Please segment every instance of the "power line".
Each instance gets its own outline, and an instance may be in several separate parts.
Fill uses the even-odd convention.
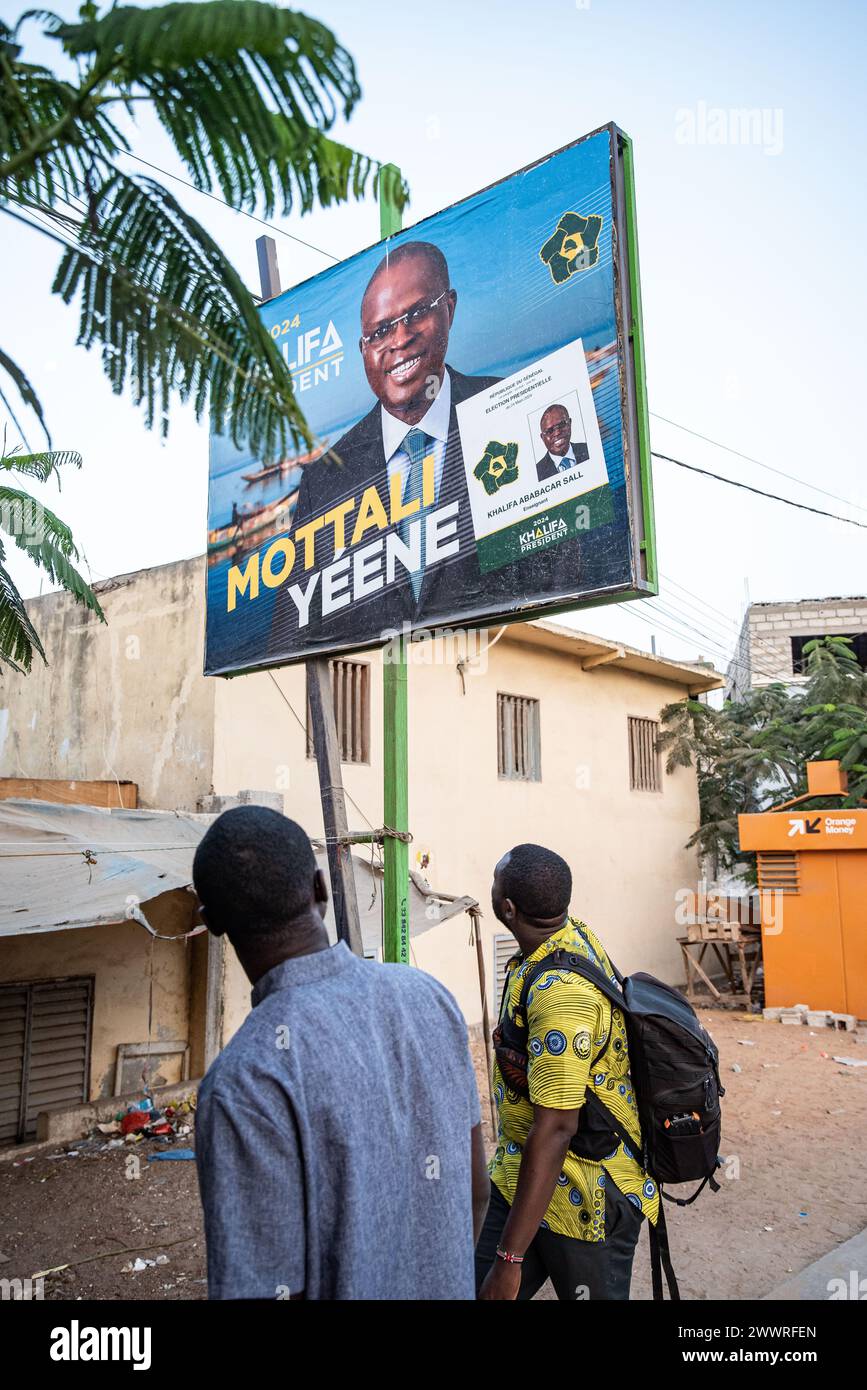
[[[171,173],[140,156],[127,152],[130,158],[164,176],[171,179],[212,200],[228,210],[243,216],[339,264],[341,258],[243,209],[235,209],[219,196],[198,187],[188,179]],[[867,524],[779,496],[684,462],[671,456],[652,450],[653,456],[686,469],[784,504],[862,528],[867,530]],[[820,488],[796,476],[768,465],[757,459],[652,411],[653,417],[775,474],[866,513],[867,509],[840,496]]]
[[[748,673],[752,670],[772,681],[778,681],[784,678],[778,672],[764,668],[755,663],[751,666],[737,656],[737,646],[728,634],[719,635],[719,630],[708,631],[707,620],[703,614],[698,613],[699,621],[706,623],[704,628],[697,628],[688,615],[684,616],[676,607],[667,609],[658,598],[647,598],[634,604],[624,605],[624,610],[652,626],[657,626],[682,641],[691,642],[697,635],[716,663],[722,660],[728,668],[735,667]],[[657,614],[667,618],[679,626],[684,631],[677,631],[657,620]],[[774,659],[779,654],[773,652]],[[642,616],[650,613],[652,617]]]
[[[727,667],[738,660],[735,649],[729,643],[729,639],[707,629],[695,626],[695,621],[675,607],[665,606],[657,600],[646,599],[643,604],[647,611],[660,614],[681,626],[690,636],[688,640],[692,641],[697,636],[704,648],[715,660],[724,662]]]
[[[651,610],[651,616],[647,616],[647,608],[648,600],[641,600],[642,612],[636,611],[640,604],[623,604],[622,611],[635,619],[672,636],[682,643],[690,643],[693,639],[683,631],[673,627],[659,619],[658,610]],[[734,666],[746,672],[750,669],[743,663],[735,659],[729,661],[725,653],[714,653],[715,643],[708,641],[705,646],[715,660],[721,655],[729,667]],[[673,615],[673,622],[682,623],[681,619]]]
[[[708,470],[686,463],[681,460],[651,449],[653,457],[670,462],[687,470],[728,484],[732,486],[793,507],[852,525],[861,529],[867,529],[867,523],[809,506],[785,497],[767,492]]]
[[[295,710],[287,695],[277,681],[273,671],[268,669],[268,675],[304,734],[306,740],[308,732],[307,728]],[[344,787],[344,794],[366,822],[370,829],[375,829],[374,825]]]
[[[204,189],[198,188],[192,181],[174,174],[147,160],[130,152],[125,152],[131,158],[166,177],[171,179],[212,200],[231,212],[246,217],[262,226],[328,258],[337,264],[342,259],[329,252],[243,209],[233,207],[222,198]]]
[[[683,593],[697,600],[699,604],[739,632],[742,624],[732,618],[726,613],[718,609],[671,577],[660,572],[660,577]]]
[[[0,211],[34,230],[38,230],[60,244],[71,250],[78,249],[75,244],[67,240],[58,234],[56,224],[48,221],[31,208],[27,206],[28,217],[21,212],[17,212],[6,206],[0,205]],[[31,217],[35,218],[40,225],[30,220]]]
[[[817,486],[797,476],[771,466],[753,457],[720,442],[708,436],[661,415],[656,412],[649,411],[653,417],[715,446],[777,475],[784,477],[805,487],[866,513],[867,508]]]
[[[660,574],[666,585],[670,585],[689,597],[696,599],[698,605],[689,603],[686,598],[680,598],[680,602],[687,608],[691,608],[701,621],[719,630],[720,621],[733,629],[735,636],[730,633],[724,633],[726,642],[732,642],[736,651],[743,628],[743,623],[736,622],[720,610],[715,608],[669,576]],[[750,646],[756,645],[762,648],[770,660],[776,662],[779,657],[779,651],[772,644],[752,633]],[[710,619],[702,609],[706,609],[711,613],[717,615],[716,620]]]
[[[656,600],[652,601],[659,606],[659,610],[673,618],[708,643],[709,647],[722,653],[728,666],[736,666],[745,671],[753,671],[773,681],[779,681],[785,679],[776,665],[780,654],[771,648],[765,655],[775,662],[774,669],[768,669],[755,661],[751,662],[738,657],[738,645],[725,633],[721,638],[718,633],[707,632],[706,628],[696,628],[689,615],[681,618],[677,608],[667,609]],[[699,613],[698,622],[707,623],[705,617]]]
[[[687,617],[681,616],[677,609],[667,608],[656,600],[647,599],[643,602],[654,612],[659,612],[700,638],[710,650],[723,659],[729,667],[737,666],[746,671],[751,669],[771,680],[776,681],[782,679],[779,673],[768,670],[755,663],[751,666],[737,657],[736,647],[730,653],[728,645],[723,645],[720,639],[693,625]]]
[[[720,640],[707,632],[696,628],[687,617],[682,616],[677,610],[668,609],[652,600],[641,600],[641,606],[644,611],[654,615],[650,622],[656,622],[656,614],[661,615],[678,625],[683,631],[676,632],[662,623],[658,624],[682,641],[692,643],[697,635],[705,649],[716,662],[724,663],[727,668],[734,665],[747,669],[746,665],[737,658],[736,654],[721,644]],[[770,672],[762,671],[769,679],[773,678]]]

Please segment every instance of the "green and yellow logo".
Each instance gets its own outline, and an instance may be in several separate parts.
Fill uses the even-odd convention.
[[[553,234],[540,249],[540,257],[547,266],[555,284],[565,283],[574,273],[591,268],[597,262],[599,253],[598,241],[603,219],[598,215],[583,216],[568,210],[561,217]]]
[[[502,487],[517,480],[518,474],[517,458],[519,446],[514,442],[503,444],[497,441],[490,441],[487,445],[483,456],[474,469],[474,477],[481,481],[488,495],[493,495]]]

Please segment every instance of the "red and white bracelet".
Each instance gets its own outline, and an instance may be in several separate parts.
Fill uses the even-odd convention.
[[[525,1257],[503,1249],[497,1246],[496,1256],[507,1263],[519,1265],[523,1263]]]

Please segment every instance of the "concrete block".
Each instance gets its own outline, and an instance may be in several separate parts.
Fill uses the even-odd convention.
[[[206,814],[221,815],[224,811],[237,807],[240,803],[239,797],[210,794],[199,798],[198,807],[199,811]]]
[[[857,1028],[857,1019],[855,1015],[832,1013],[830,1015],[831,1024],[834,1028],[842,1031],[855,1032]]]
[[[37,1114],[37,1140],[61,1143],[86,1137],[98,1123],[110,1121],[118,1111],[126,1110],[129,1104],[142,1096],[141,1090],[124,1095],[109,1097],[92,1102],[73,1106],[63,1105],[46,1108]],[[183,1099],[198,1088],[200,1079],[184,1081],[156,1089],[152,1093],[155,1106],[161,1110],[168,1104]]]
[[[783,1009],[779,1007],[765,1007],[763,1010],[763,1018],[767,1021],[779,1021],[782,1013],[783,1013]]]
[[[284,815],[284,797],[282,793],[271,791],[243,789],[238,792],[238,801],[243,805],[252,805],[268,807]]]
[[[797,1012],[783,1011],[780,1016],[780,1022],[785,1025],[792,1026],[800,1026],[805,1022],[806,1014],[801,1014]]]
[[[825,1028],[831,1026],[831,1022],[833,1015],[828,1010],[809,1010],[806,1015],[806,1021],[808,1026],[812,1028]]]

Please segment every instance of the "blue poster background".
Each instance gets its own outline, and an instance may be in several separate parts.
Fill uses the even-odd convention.
[[[584,343],[609,476],[624,528],[629,525],[624,500],[623,449],[613,259],[611,136],[608,128],[340,263],[261,306],[261,315],[292,372],[297,398],[311,430],[322,444],[333,444],[375,405],[364,371],[358,343],[360,302],[366,286],[387,248],[418,239],[433,242],[445,254],[458,301],[448,349],[448,363],[464,374],[507,376],[580,336]],[[243,531],[290,503],[301,476],[301,467],[287,466],[260,479],[244,478],[260,470],[257,460],[224,437],[212,436],[209,456],[207,672],[265,664],[264,658],[276,590],[263,592],[254,604],[242,604],[227,612],[227,570],[264,542],[256,539],[244,548]],[[596,263],[557,284],[539,252],[567,211],[602,216]],[[289,523],[266,532],[268,541],[289,531]],[[623,585],[624,575],[617,574],[611,584]]]

